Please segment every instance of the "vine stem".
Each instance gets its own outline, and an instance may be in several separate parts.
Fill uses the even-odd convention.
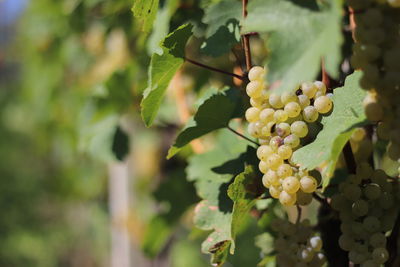
[[[240,133],[235,130],[229,126],[226,126],[227,130],[228,129],[235,134],[244,139],[258,146],[259,146],[261,145],[256,142],[247,137]]]
[[[248,71],[251,69],[252,65],[250,46],[250,42],[249,37],[250,39],[250,34],[243,34],[242,37],[243,44],[245,56],[247,72]],[[242,14],[243,18],[246,18],[247,16],[247,8],[248,0],[242,0]]]
[[[185,57],[185,60],[190,63],[206,69],[208,69],[212,71],[228,75],[236,78],[241,80],[245,80],[247,79],[243,76],[233,73],[226,71],[213,67],[206,65],[191,59]]]
[[[301,209],[300,205],[296,205],[297,209],[297,215],[296,224],[299,224],[301,219],[302,211],[302,207]]]

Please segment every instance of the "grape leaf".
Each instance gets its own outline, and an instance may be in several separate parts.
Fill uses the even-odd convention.
[[[313,169],[319,166],[324,165],[322,172],[323,188],[327,186],[333,174],[336,163],[344,146],[351,136],[354,129],[367,123],[362,103],[365,96],[366,92],[360,88],[359,83],[361,72],[356,72],[346,78],[344,86],[334,90],[333,103],[334,103],[333,112],[328,116],[322,118],[323,128],[316,138],[315,141],[297,150],[293,155],[293,161],[302,168]]]
[[[221,132],[218,137],[217,146],[211,151],[198,155],[192,156],[189,160],[189,165],[187,168],[188,179],[195,182],[195,186],[199,195],[203,200],[196,206],[194,220],[197,227],[204,230],[214,230],[206,239],[202,245],[202,252],[212,254],[212,262],[219,266],[225,261],[228,254],[228,248],[233,254],[234,248],[234,241],[243,218],[245,214],[254,204],[252,197],[257,195],[256,191],[247,191],[254,189],[252,179],[256,179],[252,167],[247,168],[244,173],[239,174],[235,179],[234,183],[229,185],[233,175],[228,173],[226,174],[220,174],[212,171],[213,167],[223,165],[224,162],[238,155],[245,147],[245,142],[238,142],[235,136],[233,136],[228,132]],[[243,171],[245,162],[240,163]],[[228,197],[227,190],[232,198]]]
[[[143,25],[142,27],[143,31],[148,32],[152,28],[154,20],[155,20],[158,8],[159,0],[135,0],[134,5],[133,3],[132,11],[135,17],[141,20],[143,20]]]
[[[184,49],[187,41],[191,35],[192,26],[190,24],[186,24],[179,27],[173,32],[168,35],[167,36],[162,43],[163,55],[156,54],[152,54],[149,70],[148,86],[144,93],[144,97],[141,103],[142,111],[142,117],[147,127],[150,126],[154,120],[161,103],[166,90],[176,71],[180,68],[184,61]]]
[[[269,69],[268,80],[271,83],[275,83],[277,90],[282,91],[294,90],[296,85],[301,82],[315,79],[321,65],[321,60],[323,57],[326,70],[332,77],[338,77],[338,68],[341,58],[341,45],[343,40],[341,32],[341,28],[342,12],[341,7],[342,1],[338,0],[330,1],[330,6],[317,10],[298,5],[287,0],[255,0],[250,2],[248,7],[249,13],[247,19],[243,23],[243,32],[253,32],[268,33],[267,40],[270,51],[270,58],[267,65]]]
[[[167,158],[171,158],[177,153],[187,144],[191,141],[212,131],[228,126],[229,121],[234,117],[240,114],[241,105],[243,102],[237,90],[231,89],[213,95],[202,103],[199,107],[194,117],[189,122],[176,139],[175,143],[169,150]]]
[[[215,57],[219,56],[230,51],[231,47],[235,44],[239,42],[240,38],[239,22],[241,18],[241,2],[229,0],[224,0],[208,7],[205,11],[203,22],[208,25],[206,31],[206,39],[202,47],[202,52],[208,55]]]

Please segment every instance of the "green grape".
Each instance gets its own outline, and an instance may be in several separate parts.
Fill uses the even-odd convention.
[[[288,164],[283,164],[279,166],[277,170],[277,174],[279,178],[284,178],[292,175],[293,173],[292,167]]]
[[[304,119],[304,121],[309,122],[309,123],[314,122],[318,119],[319,115],[318,110],[313,106],[308,106],[306,107],[305,107],[302,113],[302,115]]]
[[[274,150],[268,145],[262,145],[258,147],[257,151],[257,155],[258,159],[265,161],[266,161],[267,158],[274,153]]]
[[[291,146],[287,145],[281,145],[278,149],[277,151],[278,155],[282,157],[284,159],[288,159],[290,158],[292,154],[292,150]]]
[[[264,137],[268,137],[272,135],[271,131],[272,127],[276,124],[274,122],[271,122],[267,123],[263,128],[262,126],[261,132],[261,136]]]
[[[380,198],[381,194],[381,189],[379,185],[378,184],[370,183],[372,184],[367,184],[365,188],[364,187],[363,192],[366,198],[370,200],[375,200]]]
[[[304,82],[306,83],[302,83],[301,88],[302,91],[304,95],[306,95],[309,99],[313,98],[318,89],[318,88],[314,83],[308,82]]]
[[[384,234],[380,233],[373,233],[369,239],[369,242],[372,247],[377,248],[382,247],[386,247],[386,236]]]
[[[303,261],[304,262],[309,262],[313,259],[314,255],[314,251],[312,249],[306,248],[304,249],[302,249],[299,254],[299,259]]]
[[[351,249],[354,245],[354,240],[351,236],[342,234],[339,238],[339,245],[343,250],[350,251]]]
[[[289,146],[293,148],[295,148],[300,145],[300,140],[298,136],[294,134],[290,134],[290,135],[284,138],[284,144]]]
[[[301,112],[301,106],[296,102],[290,102],[285,105],[284,110],[288,115],[288,117],[293,118],[298,116]]]
[[[320,93],[325,94],[327,89],[325,84],[321,81],[314,81],[314,84],[317,88],[317,92],[322,92]]]
[[[361,190],[357,185],[353,184],[346,184],[346,185],[343,190],[343,193],[346,198],[352,201],[356,201],[356,200],[360,199],[361,195]]]
[[[389,254],[386,248],[375,248],[372,253],[372,255],[373,261],[379,264],[383,264],[384,263],[388,260],[389,256]]]
[[[273,170],[277,170],[278,167],[283,164],[283,159],[277,154],[271,154],[267,159],[266,163],[266,167],[271,169]]]
[[[246,92],[249,97],[256,98],[260,97],[262,93],[263,87],[263,83],[259,81],[252,81],[248,83],[246,87]]]
[[[303,206],[309,205],[312,201],[313,195],[309,193],[304,193],[303,191],[299,190],[298,190],[296,194],[297,200],[297,204]]]
[[[387,192],[383,192],[380,197],[379,202],[380,207],[381,207],[386,210],[391,208],[394,204],[394,200],[393,195]]]
[[[275,113],[274,109],[270,108],[265,108],[267,109],[263,109],[259,114],[259,118],[261,122],[266,123],[273,122],[274,120],[274,113]]]
[[[280,95],[279,95],[272,93],[269,98],[269,102],[272,107],[278,109],[283,107],[284,105],[281,100],[281,99]]]
[[[308,127],[306,123],[302,121],[296,121],[292,123],[290,127],[291,132],[301,138],[306,136],[308,133]]]
[[[281,102],[285,105],[290,102],[295,102],[297,101],[297,97],[295,93],[291,92],[284,92],[281,96]]]
[[[296,194],[291,194],[285,191],[282,191],[279,195],[279,200],[282,205],[287,206],[291,206],[295,204],[296,202]]]
[[[378,264],[372,260],[368,260],[364,262],[361,266],[362,267],[380,267],[379,264]]]
[[[323,114],[327,113],[332,109],[332,105],[333,105],[332,101],[329,97],[325,96],[321,96],[317,98],[316,98],[314,102],[314,106],[319,113]]]
[[[352,206],[352,212],[357,216],[362,217],[360,216],[365,216],[368,212],[368,204],[365,200],[361,199],[355,201]]]
[[[378,218],[373,216],[367,216],[363,221],[363,223],[364,229],[371,233],[373,233],[379,231],[381,224],[380,226],[380,222]]]
[[[363,180],[369,179],[372,175],[373,174],[373,170],[369,163],[365,162],[358,163],[356,171],[357,175],[361,176]]]
[[[269,144],[271,148],[275,151],[277,151],[278,147],[282,145],[284,143],[284,139],[283,139],[279,136],[275,136],[271,138],[270,143],[271,144]]]
[[[254,107],[251,107],[247,109],[245,115],[247,121],[250,122],[256,122],[259,118],[260,110],[258,108]]]
[[[250,81],[253,81],[262,80],[264,75],[266,74],[266,72],[264,68],[259,66],[255,66],[251,68],[248,74],[248,77]]]
[[[276,171],[270,170],[269,170],[264,174],[263,179],[263,181],[267,181],[267,183],[271,185],[276,186],[280,185],[280,181]]]
[[[318,184],[315,178],[311,176],[305,176],[300,179],[300,187],[302,191],[306,193],[310,193],[315,192]]]
[[[287,120],[288,118],[288,113],[284,110],[276,110],[274,114],[274,120],[277,122],[283,122]]]
[[[275,130],[277,134],[281,137],[284,137],[290,134],[291,132],[291,126],[287,123],[282,122],[278,124],[277,123]]]
[[[310,99],[305,95],[299,95],[298,97],[298,101],[302,109],[303,109],[308,106],[310,105]]]
[[[298,179],[297,178],[293,176],[288,176],[290,177],[286,177],[282,182],[282,186],[283,190],[290,194],[294,194],[298,191],[300,187],[300,183]]]
[[[269,192],[272,197],[276,199],[278,199],[280,195],[280,194],[282,191],[279,187],[275,186],[272,186],[272,184],[269,188]]]
[[[260,173],[261,171],[264,175],[268,170],[269,166],[267,163],[268,162],[263,161],[260,161],[259,163],[259,167]]]

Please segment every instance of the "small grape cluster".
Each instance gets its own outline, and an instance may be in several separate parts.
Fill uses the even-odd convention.
[[[312,233],[313,231],[308,220],[305,220],[300,223],[294,224],[288,221],[281,219],[274,219],[271,223],[272,230],[278,234],[274,242],[274,247],[277,253],[276,258],[277,267],[318,267],[323,266],[326,261],[325,255],[321,251],[323,243],[321,237]]]
[[[381,170],[373,170],[371,166],[366,162],[361,162],[357,168],[356,174],[350,175],[348,180],[339,184],[339,192],[331,198],[331,203],[332,207],[339,212],[339,217],[341,221],[341,230],[342,234],[339,239],[339,246],[344,250],[349,252],[349,259],[355,264],[361,264],[361,266],[370,267],[380,266],[388,260],[389,254],[386,248],[386,233],[393,228],[398,209],[395,203],[395,199],[398,195],[397,184],[387,176],[385,172]]]
[[[261,144],[257,151],[257,155],[260,160],[259,169],[264,175],[262,180],[265,187],[269,189],[270,196],[280,200],[283,205],[288,206],[296,204],[307,205],[312,201],[312,193],[317,189],[318,181],[306,171],[298,169],[292,162],[292,152],[300,147],[300,139],[306,137],[309,131],[308,123],[316,122],[321,114],[325,114],[331,111],[333,105],[330,96],[326,94],[326,85],[319,81],[312,83],[303,83],[298,91],[279,95],[270,92],[264,80],[265,69],[256,65],[250,70],[248,76],[250,81],[247,85],[246,91],[250,98],[251,107],[247,110],[245,115],[248,122],[248,131],[253,137],[258,138]]]
[[[400,24],[400,0],[348,0],[348,4],[354,11],[354,19],[356,26],[354,34],[355,40],[351,61],[352,67],[363,70],[363,75],[360,82],[361,87],[369,91],[367,96],[364,101],[365,112],[369,120],[378,123],[377,130],[377,134],[380,139],[389,141],[387,148],[387,153],[390,158],[400,163],[400,108],[398,104],[398,99],[400,99],[400,36],[399,32]]]

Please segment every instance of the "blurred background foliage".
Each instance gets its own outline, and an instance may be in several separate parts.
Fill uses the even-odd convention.
[[[195,36],[188,48],[188,54],[205,62],[210,60],[206,54],[199,54],[202,38],[208,34],[202,20],[203,8],[216,0],[162,0],[152,32],[144,33],[140,22],[135,20],[131,11],[133,0],[17,0],[0,0],[1,45],[0,56],[0,195],[0,266],[80,266],[110,266],[112,255],[110,228],[119,227],[126,231],[130,242],[130,255],[133,266],[150,266],[197,267],[208,266],[209,259],[200,253],[200,244],[207,234],[193,227],[192,216],[194,205],[198,200],[193,184],[185,179],[186,160],[195,152],[203,152],[213,147],[214,137],[209,136],[187,148],[176,158],[166,161],[165,157],[178,129],[187,121],[194,108],[197,97],[207,93],[209,87],[219,88],[234,83],[231,79],[191,66],[185,66],[174,79],[153,129],[144,128],[139,115],[139,105],[147,80],[147,67],[152,53],[160,51],[159,43],[169,31],[188,21],[193,22]],[[123,166],[129,173],[129,212],[121,218],[113,218],[110,203],[110,186],[115,178],[112,173],[113,166]],[[231,257],[227,266],[255,266],[260,252],[254,247],[255,227],[248,227],[238,241],[240,254]],[[231,58],[223,50],[220,57],[213,59],[213,64],[225,68],[233,66]],[[255,219],[248,218],[248,225],[255,225]],[[263,49],[254,44],[255,51]]]

